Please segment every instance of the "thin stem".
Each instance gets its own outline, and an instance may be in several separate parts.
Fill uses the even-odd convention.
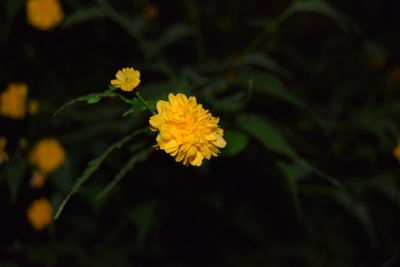
[[[136,95],[137,97],[150,112],[151,112],[154,116],[155,112],[146,100],[144,100],[142,96],[141,96],[139,92],[136,92]]]

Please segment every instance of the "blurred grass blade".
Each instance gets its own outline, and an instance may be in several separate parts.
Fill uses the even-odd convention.
[[[27,167],[24,159],[23,158],[19,158],[15,163],[8,166],[7,167],[6,171],[6,175],[12,203],[15,204],[22,182],[25,176]]]
[[[249,69],[243,71],[239,73],[238,78],[238,82],[242,87],[247,87],[249,79],[253,80],[254,91],[265,94],[271,95],[296,106],[303,109],[307,106],[302,100],[292,93],[286,89],[281,80],[277,77],[269,73],[263,72],[256,70]]]
[[[192,36],[192,32],[194,32],[194,28],[190,25],[181,23],[177,23],[170,26],[165,30],[156,43],[159,47],[161,49],[182,39],[186,37]]]
[[[349,33],[351,29],[351,27],[358,32],[360,32],[359,27],[353,20],[346,15],[339,12],[334,8],[327,2],[323,0],[303,0],[301,1],[296,1],[289,7],[289,12],[293,14],[299,12],[315,12],[327,16],[335,22],[341,27],[344,32]]]
[[[84,171],[82,175],[76,180],[71,190],[63,201],[58,208],[55,214],[54,219],[56,220],[60,215],[64,207],[68,201],[70,197],[78,191],[82,184],[88,180],[91,176],[99,167],[109,154],[116,149],[120,148],[134,137],[139,134],[145,132],[147,128],[145,129],[140,129],[125,137],[119,141],[113,144],[109,147],[101,155],[89,162],[87,167]]]
[[[297,159],[299,158],[297,154],[291,146],[287,142],[278,130],[277,130],[261,117],[257,115],[253,114],[248,114],[244,113],[237,116],[237,123],[239,127],[252,136],[258,140],[264,147],[277,153],[285,155],[293,159]]]
[[[294,173],[293,166],[292,166],[285,162],[281,161],[277,161],[277,166],[280,168],[284,175],[288,183],[291,193],[293,201],[293,204],[295,208],[296,212],[299,217],[303,217],[303,213],[299,197],[299,192],[297,182],[295,178]]]
[[[105,17],[105,15],[103,11],[99,7],[93,6],[92,7],[80,8],[76,11],[70,15],[68,15],[62,24],[62,27],[65,28],[81,23],[89,21],[93,19]]]
[[[97,200],[102,198],[110,192],[121,180],[126,174],[134,168],[136,163],[146,160],[148,156],[154,149],[152,148],[149,148],[141,150],[132,156],[129,160],[121,169],[117,174],[112,182],[111,182],[96,196]]]
[[[159,204],[157,201],[149,201],[138,205],[129,211],[128,212],[128,216],[135,225],[137,229],[136,238],[136,244],[140,249],[144,249],[144,244],[149,233],[151,229],[154,225],[156,221],[156,211]]]

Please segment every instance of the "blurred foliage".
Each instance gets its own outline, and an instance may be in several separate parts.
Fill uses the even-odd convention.
[[[0,94],[10,82],[23,82],[29,86],[28,100],[38,100],[38,114],[28,114],[24,120],[0,117],[0,135],[7,138],[5,149],[8,160],[0,161],[0,177],[2,222],[0,256],[0,266],[323,266],[329,267],[364,266],[400,266],[400,233],[398,229],[400,196],[399,161],[392,154],[400,134],[400,68],[398,3],[390,0],[349,1],[345,0],[229,1],[61,0],[65,16],[63,22],[51,31],[39,31],[27,23],[25,12],[26,0],[5,0],[0,3]],[[203,163],[202,167],[184,167],[164,152],[154,149],[155,135],[149,131],[148,119],[158,100],[165,99],[170,92],[193,95],[214,115],[219,117],[227,144],[220,156]],[[29,151],[38,140],[50,136],[60,140],[68,155],[62,167],[48,176],[44,187],[36,190],[29,185],[35,168],[28,161]],[[26,219],[26,210],[33,199],[48,197],[53,207],[56,220],[43,231],[35,231]],[[121,67],[133,67],[141,72],[141,83],[134,93],[126,93],[108,84]]]

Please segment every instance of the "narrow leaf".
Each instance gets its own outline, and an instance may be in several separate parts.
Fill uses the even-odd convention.
[[[245,134],[240,131],[236,130],[228,130],[224,132],[224,137],[229,145],[222,151],[222,155],[229,156],[234,156],[238,154],[244,150],[247,146],[249,142],[249,136]]]
[[[152,148],[148,148],[140,151],[133,155],[117,174],[113,180],[98,194],[96,198],[99,199],[103,198],[106,195],[126,176],[126,174],[134,168],[136,163],[146,160],[148,156],[154,149]]]
[[[64,28],[72,26],[76,24],[77,24],[89,21],[93,19],[105,17],[105,15],[103,11],[98,7],[94,6],[91,7],[83,8],[76,9],[78,10],[76,11],[70,15],[63,21],[62,26]]]
[[[137,135],[143,132],[148,129],[142,129],[136,131],[117,142],[113,144],[109,147],[101,155],[89,162],[87,167],[84,171],[82,175],[76,180],[71,190],[63,201],[58,208],[56,213],[53,219],[57,219],[60,215],[64,207],[68,201],[70,197],[78,191],[82,184],[88,180],[94,172],[98,169],[101,164],[112,151],[121,147],[130,140]]]

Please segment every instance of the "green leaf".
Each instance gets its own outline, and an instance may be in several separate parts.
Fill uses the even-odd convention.
[[[142,249],[144,247],[144,243],[152,227],[154,226],[156,217],[156,210],[159,205],[157,201],[150,201],[138,205],[128,212],[128,215],[131,221],[135,224],[137,229],[136,242],[137,246]]]
[[[191,35],[193,31],[194,31],[193,26],[186,24],[180,23],[176,23],[167,28],[161,36],[156,43],[161,48],[165,47]]]
[[[105,17],[105,15],[101,8],[94,6],[90,6],[92,7],[80,8],[76,11],[70,15],[66,17],[62,24],[63,29],[64,28],[69,27],[73,25],[89,21],[93,19]]]
[[[245,134],[240,131],[236,130],[228,130],[224,132],[224,137],[228,144],[225,149],[222,150],[222,155],[229,156],[234,156],[238,154],[244,150],[247,146],[249,141],[249,137]]]
[[[276,72],[285,76],[289,75],[288,71],[281,66],[278,65],[275,60],[274,60],[270,57],[262,53],[257,53],[256,52],[249,54],[245,54],[242,59],[245,64],[254,65],[256,66],[265,68]]]
[[[5,9],[6,11],[8,21],[12,21],[12,20],[18,12],[24,6],[25,0],[8,0],[6,3]]]
[[[121,96],[114,92],[117,89],[111,85],[110,88],[107,90],[103,92],[99,93],[93,93],[83,96],[77,98],[70,101],[63,105],[53,114],[53,118],[56,117],[59,112],[65,108],[77,102],[85,102],[89,104],[93,104],[99,102],[101,98],[108,97],[110,97]]]
[[[10,189],[11,202],[14,204],[16,201],[23,179],[24,179],[27,167],[26,163],[21,157],[20,159],[12,164],[8,165],[7,169],[5,170],[8,183],[9,191]]]
[[[70,197],[78,191],[82,184],[88,180],[91,176],[99,167],[109,154],[116,149],[120,148],[134,137],[139,134],[145,132],[148,128],[144,129],[138,130],[120,140],[109,147],[101,155],[89,162],[87,167],[84,171],[82,175],[76,180],[71,190],[65,198],[58,208],[56,213],[54,217],[55,221],[59,217],[64,207],[68,201]]]
[[[265,148],[273,151],[277,153],[285,155],[293,159],[297,159],[299,158],[297,154],[287,142],[277,129],[276,129],[260,116],[253,114],[240,114],[237,118],[237,123],[239,127],[259,141]]]
[[[146,107],[139,99],[135,98],[131,100],[131,108],[126,111],[122,116],[124,117],[131,114],[137,112],[135,111],[139,111],[146,110]]]
[[[115,177],[112,182],[111,182],[98,194],[96,198],[98,199],[102,198],[106,195],[120,182],[122,178],[126,176],[126,174],[134,168],[136,163],[141,162],[147,159],[148,155],[155,149],[152,148],[149,148],[141,150],[132,156],[128,161],[120,170]]]
[[[249,69],[244,71],[240,72],[238,76],[238,82],[241,86],[246,87],[248,86],[248,82],[251,78],[253,82],[254,91],[265,94],[271,95],[296,106],[303,109],[306,107],[306,104],[299,98],[286,89],[281,80],[277,77],[271,74],[264,72]]]
[[[349,17],[339,12],[332,7],[328,2],[321,0],[303,0],[301,1],[296,1],[289,7],[289,12],[293,14],[299,12],[314,12],[319,13],[328,17],[338,24],[344,32],[349,33],[350,31],[350,26],[359,33],[359,26]]]

